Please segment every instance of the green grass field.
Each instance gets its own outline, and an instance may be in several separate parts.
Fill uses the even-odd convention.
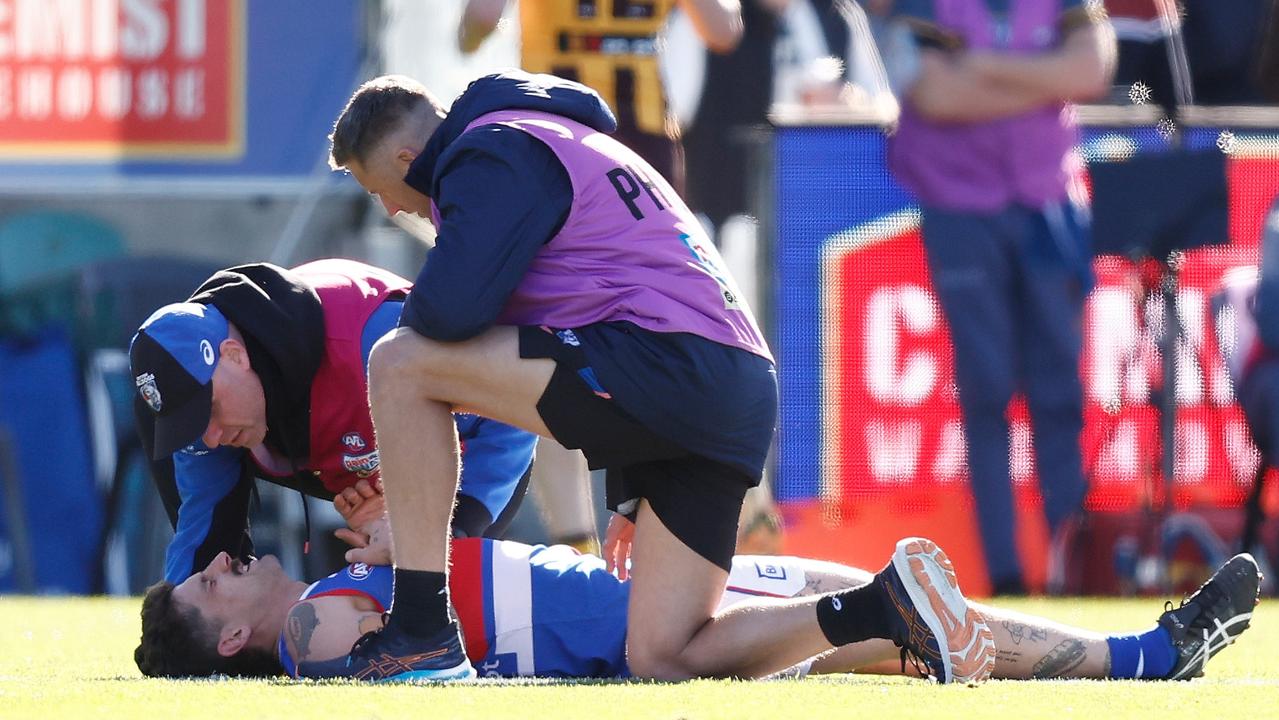
[[[849,675],[776,682],[702,681],[684,684],[507,682],[443,687],[408,687],[249,681],[164,681],[141,678],[131,658],[139,633],[137,599],[52,599],[0,598],[5,628],[0,633],[0,718],[147,718],[157,720],[213,720],[349,718],[491,719],[560,718],[619,720],[632,717],[698,720],[713,718],[931,718],[1078,718],[1161,717],[1247,719],[1279,716],[1279,604],[1264,601],[1243,638],[1212,661],[1205,678],[1185,683],[1063,681],[1041,682],[994,681],[978,688],[934,686],[918,680]],[[1006,603],[1010,607],[1096,630],[1129,630],[1150,625],[1162,607],[1156,599],[1133,600],[1034,600]]]

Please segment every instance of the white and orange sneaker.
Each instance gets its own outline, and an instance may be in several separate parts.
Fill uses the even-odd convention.
[[[987,680],[993,671],[996,653],[993,635],[983,615],[969,605],[959,589],[953,566],[944,552],[932,540],[915,537],[899,541],[889,564],[875,576],[874,582],[880,585],[888,600],[889,618],[893,626],[892,639],[902,650],[903,669],[909,655],[921,671],[941,683],[978,683]]]

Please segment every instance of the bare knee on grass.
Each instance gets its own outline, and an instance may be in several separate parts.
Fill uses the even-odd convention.
[[[717,674],[715,667],[696,659],[705,653],[689,651],[694,639],[710,620],[724,591],[728,573],[690,550],[663,525],[646,501],[642,501],[637,520],[632,555],[632,585],[629,605],[627,659],[632,674],[638,677],[672,681]]]

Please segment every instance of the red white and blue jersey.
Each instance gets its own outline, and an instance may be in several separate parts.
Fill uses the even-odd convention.
[[[451,600],[461,625],[467,655],[481,677],[628,677],[625,655],[629,585],[606,571],[602,558],[580,554],[570,546],[532,546],[510,541],[470,538],[453,540],[449,581]],[[788,598],[800,595],[807,580],[801,562],[789,557],[737,557],[734,561],[720,609],[751,599],[763,597]],[[391,605],[393,572],[390,567],[354,564],[310,585],[298,601],[336,595],[366,597],[382,612]],[[282,633],[278,643],[280,661],[290,677],[298,674]]]
[[[471,538],[454,540],[449,580],[451,600],[461,624],[467,655],[482,677],[617,677],[626,675],[625,646],[628,586],[606,571],[602,560],[565,546],[531,546],[516,542]],[[366,597],[382,612],[391,605],[393,570],[389,567],[354,564],[310,585],[298,601],[336,595]],[[277,645],[284,671],[296,678],[297,670],[282,634]]]

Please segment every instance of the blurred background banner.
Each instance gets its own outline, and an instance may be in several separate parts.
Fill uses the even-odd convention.
[[[885,134],[879,125],[781,125],[775,134],[775,337],[781,394],[776,494],[787,518],[787,553],[828,557],[866,566],[876,563],[901,535],[926,534],[950,549],[968,587],[982,594],[985,577],[967,476],[964,441],[947,327],[930,284],[913,198],[893,180],[885,164]],[[1220,524],[1215,531],[1232,544],[1243,516],[1236,511],[1254,482],[1259,462],[1218,346],[1210,300],[1227,269],[1257,264],[1259,239],[1268,206],[1279,191],[1279,154],[1275,128],[1232,129],[1214,126],[1184,128],[1181,139],[1188,150],[1217,149],[1228,154],[1229,236],[1219,245],[1189,252],[1181,263],[1177,302],[1181,331],[1177,346],[1175,477],[1169,504],[1160,470],[1159,408],[1162,368],[1157,342],[1162,317],[1148,265],[1108,255],[1094,260],[1097,283],[1086,304],[1082,370],[1086,405],[1082,445],[1093,534],[1130,535],[1144,548],[1168,527],[1141,528],[1140,517],[1164,518],[1191,509]],[[1032,438],[1024,402],[1016,401],[1011,412],[1011,469],[1017,498],[1019,543],[1029,586],[1042,589],[1048,577],[1048,539],[1033,462]],[[1088,162],[1170,151],[1169,134],[1154,126],[1086,126],[1080,153]],[[1093,561],[1088,590],[1113,592],[1123,588],[1109,556]],[[1131,207],[1133,213],[1168,212],[1160,207]],[[1110,555],[1117,537],[1098,543]]]
[[[180,182],[211,179],[270,180],[310,175],[326,145],[327,128],[346,100],[359,73],[364,51],[363,4],[354,0],[248,2],[244,0],[179,0],[163,3],[129,2],[14,0],[0,18],[0,191],[18,183],[27,190],[53,184],[67,190],[146,178]]]

